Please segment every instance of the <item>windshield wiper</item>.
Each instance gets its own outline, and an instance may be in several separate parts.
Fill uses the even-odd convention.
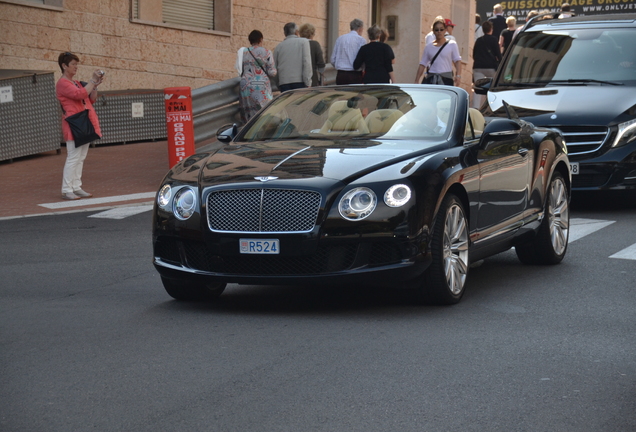
[[[623,83],[608,81],[592,79],[569,79],[565,80],[559,80],[545,81],[546,84],[563,83],[581,84],[592,83],[605,84],[618,86],[620,85],[624,85]]]

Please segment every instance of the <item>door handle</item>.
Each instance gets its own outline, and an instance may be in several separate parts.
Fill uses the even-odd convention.
[[[518,150],[518,153],[522,156],[526,156],[528,152],[528,149],[524,148],[522,148]]]

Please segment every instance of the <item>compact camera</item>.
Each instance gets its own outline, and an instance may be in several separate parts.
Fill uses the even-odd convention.
[[[98,73],[100,76],[104,76],[105,75],[105,71],[101,70],[99,70]]]

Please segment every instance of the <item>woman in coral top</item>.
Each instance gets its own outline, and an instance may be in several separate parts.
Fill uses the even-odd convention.
[[[79,59],[76,55],[66,51],[58,56],[58,63],[63,74],[56,84],[56,95],[61,105],[65,118],[87,109],[89,110],[89,117],[97,134],[101,136],[101,131],[99,123],[93,104],[97,98],[97,88],[103,79],[103,72],[96,70],[93,74],[90,82],[83,87],[82,83],[73,79],[77,72]],[[75,200],[93,196],[81,189],[82,183],[81,179],[84,160],[88,151],[89,145],[76,146],[71,130],[67,122],[62,119],[62,129],[67,151],[67,157],[63,172],[62,199]]]

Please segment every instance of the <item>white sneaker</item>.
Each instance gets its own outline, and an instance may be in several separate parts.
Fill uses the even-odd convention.
[[[80,189],[73,191],[73,194],[80,198],[86,198],[94,196],[90,193],[86,192],[81,189]]]
[[[81,198],[75,194],[72,192],[67,192],[69,193],[63,193],[62,195],[62,199],[69,200],[77,200]]]

